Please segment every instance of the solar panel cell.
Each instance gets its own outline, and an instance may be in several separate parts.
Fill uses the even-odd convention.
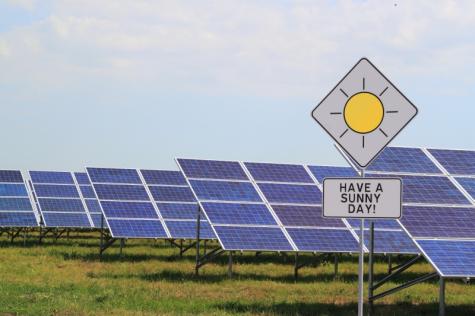
[[[345,227],[345,226],[341,219],[323,218],[322,215],[322,208],[319,206],[308,206],[286,205],[277,205],[273,204],[272,207],[274,211],[284,226],[298,226],[305,227],[309,226],[320,227]]]
[[[417,240],[417,242],[424,250],[427,255],[439,270],[443,276],[462,277],[475,277],[475,241],[465,241],[457,240],[459,241],[441,240]]]
[[[149,186],[149,189],[155,201],[181,202],[194,202],[196,201],[192,192],[189,187],[165,186]]]
[[[25,185],[24,184],[4,183],[0,183],[0,196],[16,196],[20,197],[21,196],[28,196]]]
[[[283,182],[298,183],[313,183],[313,181],[306,171],[304,167],[301,165],[273,164],[274,163],[256,163],[246,162],[245,165],[254,179],[254,180],[259,181]]]
[[[45,212],[86,212],[80,199],[62,199],[42,198],[38,199],[43,214]]]
[[[96,197],[93,189],[92,186],[88,185],[81,185],[80,187],[81,193],[83,197],[83,198],[90,199],[95,199]]]
[[[214,226],[215,229],[220,239],[225,250],[249,250],[260,251],[264,250],[275,251],[292,251],[293,249],[280,228],[258,227],[247,227],[225,226]]]
[[[260,202],[261,198],[251,183],[245,182],[210,181],[206,180],[190,180],[190,184],[198,198],[202,200],[215,201],[239,201]]]
[[[405,206],[403,215],[401,222],[408,231],[415,237],[424,238],[442,238],[446,237],[457,238],[475,238],[475,208],[432,207],[412,206]]]
[[[234,224],[241,225],[239,224],[258,225],[277,225],[277,224],[269,211],[264,204],[255,204],[221,203],[203,202],[202,205],[206,212],[210,221],[215,225],[218,224]]]
[[[178,159],[179,164],[181,167],[185,175],[189,178],[214,179],[226,179],[245,180],[249,180],[245,173],[241,166],[238,162],[219,161],[209,160],[179,159]]]
[[[347,252],[358,251],[358,244],[356,240],[348,230],[344,229],[329,229],[307,228],[287,228],[287,231],[300,251],[336,252]]]
[[[164,219],[197,219],[197,213],[199,208],[198,204],[193,204],[171,203],[156,203]]]
[[[475,178],[465,178],[457,177],[456,179],[459,184],[464,188],[471,197],[471,198],[475,200]]]
[[[105,168],[87,168],[88,173],[90,178],[92,182],[97,183],[103,183],[136,184],[140,184],[142,183],[138,173],[135,169],[127,169]]]
[[[36,218],[33,212],[0,212],[0,227],[27,227],[38,226]]]
[[[107,201],[101,201],[102,208],[106,217],[109,218],[159,218],[151,202],[129,202]]]
[[[260,189],[266,198],[270,203],[280,203],[303,204],[321,204],[322,199],[320,191],[317,186],[313,185],[306,185],[284,184],[262,183],[257,183]]]
[[[139,220],[117,219],[109,219],[108,221],[111,232],[114,238],[166,238],[167,236],[162,224],[159,220]]]
[[[90,215],[93,222],[94,227],[97,228],[101,228],[101,224],[102,214],[100,213],[91,213]],[[107,225],[104,220],[103,225],[103,227],[107,228]]]
[[[183,175],[178,171],[156,170],[140,170],[144,179],[146,184],[167,185],[187,185],[186,181]]]
[[[436,149],[427,149],[436,159],[450,174],[455,175],[475,175],[475,151],[454,150]]]
[[[27,198],[0,198],[0,210],[5,211],[33,211],[32,206],[30,200]]]
[[[91,184],[87,175],[87,173],[83,172],[76,172],[74,173],[77,183],[81,185],[89,185]]]
[[[53,171],[30,171],[30,176],[33,183],[54,184],[74,184],[74,181],[72,177],[71,173],[67,172]]]
[[[365,222],[365,228],[369,228],[371,224],[372,220],[375,224],[374,226],[375,228],[376,229],[401,229],[400,225],[396,220],[392,219],[380,219],[370,220],[366,219]],[[359,229],[361,221],[360,219],[347,219],[347,220],[351,227],[358,229]]]
[[[23,183],[23,178],[21,172],[16,170],[0,170],[0,182],[15,183]]]
[[[51,227],[79,227],[90,228],[91,226],[88,218],[86,213],[62,213],[44,212],[42,213],[45,225]]]
[[[166,224],[172,236],[177,239],[195,239],[196,237],[197,229],[196,225],[196,221],[190,220],[186,221],[166,220]],[[215,237],[210,225],[207,221],[200,221],[200,239],[214,239]]]
[[[390,253],[415,254],[420,252],[412,240],[405,231],[374,230],[374,253]],[[370,231],[365,229],[365,245],[369,250],[370,244]],[[359,237],[359,230],[357,230],[358,235]]]
[[[35,193],[37,197],[59,197],[78,198],[80,197],[78,192],[76,186],[72,185],[64,185],[44,184],[34,184]]]
[[[101,213],[102,211],[100,207],[99,202],[95,199],[86,199],[85,202],[88,209],[90,213]]]
[[[148,194],[143,186],[133,185],[121,185],[95,184],[95,190],[99,199],[106,200],[125,200],[148,201],[149,199]]]
[[[386,147],[374,161],[368,166],[368,171],[398,172],[414,173],[418,173],[441,174],[441,171],[437,167],[426,155],[420,148]]]
[[[326,166],[308,166],[309,169],[314,176],[318,181],[319,183],[323,183],[323,180],[328,177],[354,177],[358,176],[358,173],[353,169],[349,167]]]

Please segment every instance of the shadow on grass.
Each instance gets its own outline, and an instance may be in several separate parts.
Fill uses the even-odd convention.
[[[351,304],[340,305],[334,304],[312,303],[289,303],[285,302],[268,305],[257,303],[228,302],[220,304],[214,305],[214,308],[225,311],[232,314],[240,314],[249,313],[256,314],[289,315],[308,316],[323,315],[340,316],[357,315],[357,304]],[[422,316],[431,315],[437,315],[438,311],[438,304],[428,304],[414,305],[408,303],[390,304],[386,305],[375,304],[372,315],[395,316],[418,315]],[[473,315],[475,311],[475,307],[470,305],[460,305],[456,306],[447,306],[446,311],[446,315]]]
[[[119,279],[139,279],[152,282],[166,281],[173,282],[219,283],[230,280],[225,271],[222,273],[207,273],[196,276],[193,272],[178,271],[166,269],[156,273],[127,273],[121,274],[107,273],[100,273],[90,274],[89,277],[94,278]],[[347,283],[352,283],[357,282],[359,276],[355,273],[345,273],[336,275],[329,273],[320,273],[316,274],[299,276],[297,280],[294,279],[293,273],[293,269],[289,266],[288,274],[278,275],[268,275],[260,273],[238,272],[233,273],[232,280],[243,281],[267,281],[292,284],[295,283],[329,283],[337,281]],[[400,284],[407,282],[423,275],[418,273],[407,272],[403,275],[401,275],[392,282]],[[379,280],[386,276],[386,274],[375,274],[375,280]],[[439,281],[435,279],[425,281],[429,284],[435,284]]]

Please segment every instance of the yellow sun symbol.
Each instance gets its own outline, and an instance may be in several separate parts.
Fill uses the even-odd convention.
[[[359,92],[349,98],[345,105],[343,113],[345,122],[350,129],[357,133],[366,134],[376,130],[382,122],[384,117],[384,108],[382,103],[378,97],[371,93],[367,92]]]

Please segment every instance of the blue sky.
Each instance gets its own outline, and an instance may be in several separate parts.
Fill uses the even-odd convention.
[[[344,164],[329,138],[310,116],[310,112],[357,60],[366,55],[419,109],[419,115],[392,143],[400,145],[475,149],[474,105],[475,91],[475,1],[184,1],[8,0],[0,2],[0,93],[2,149],[1,169],[81,170],[84,166],[100,166],[175,169],[174,156],[184,157],[326,164]]]

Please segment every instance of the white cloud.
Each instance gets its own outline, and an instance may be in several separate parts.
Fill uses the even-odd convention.
[[[202,1],[198,2],[178,1],[119,1],[68,0],[54,2],[50,16],[43,20],[0,34],[0,66],[9,70],[9,76],[0,74],[0,80],[29,81],[46,89],[64,85],[101,80],[141,81],[163,87],[208,93],[236,93],[278,96],[295,95],[318,97],[314,90],[321,85],[328,89],[361,55],[369,56],[386,71],[398,78],[410,76],[416,82],[429,77],[450,77],[454,79],[475,68],[475,44],[472,33],[475,28],[475,2],[399,1],[396,7],[392,1],[325,2],[301,1],[284,4],[271,1]],[[464,89],[466,84],[473,84],[473,79],[465,76],[459,89]],[[30,77],[21,76],[21,69],[29,69]]]
[[[33,10],[35,7],[37,1],[35,0],[6,0],[7,3],[11,5],[20,7],[27,10]]]

